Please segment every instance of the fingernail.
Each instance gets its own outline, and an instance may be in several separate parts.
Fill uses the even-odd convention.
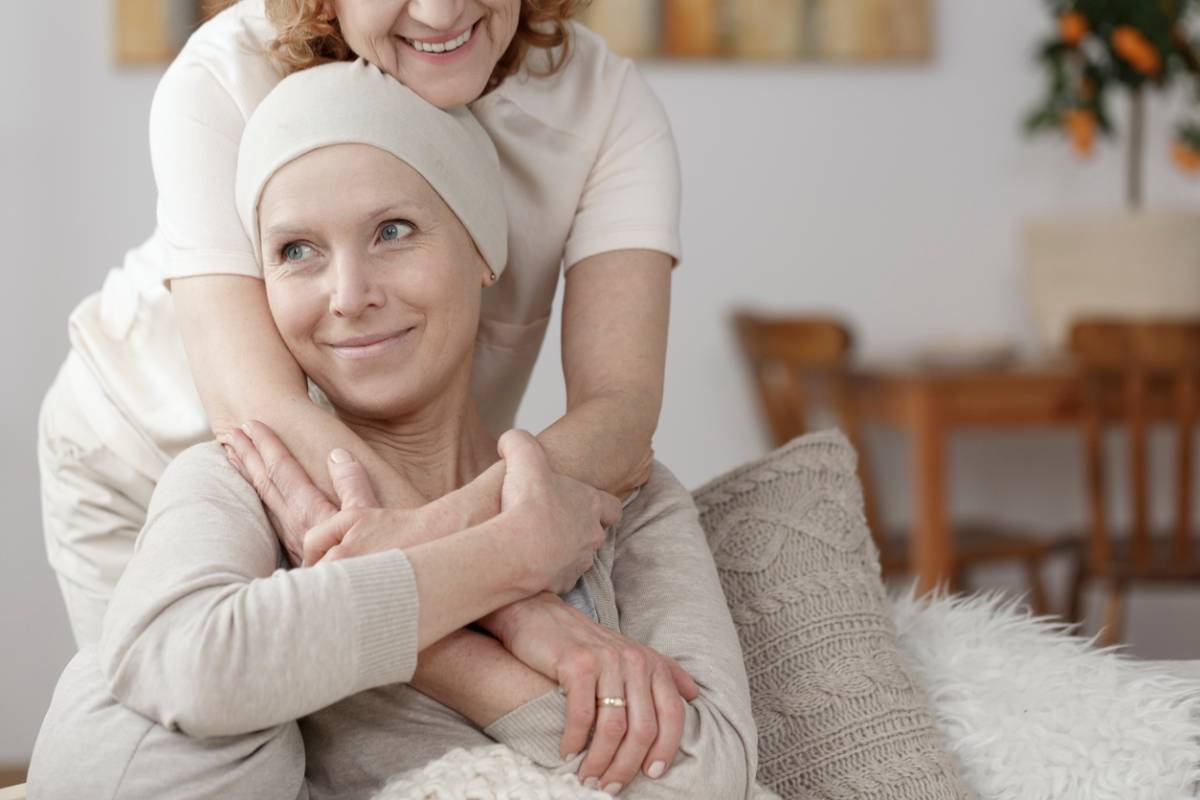
[[[661,777],[665,769],[665,763],[662,761],[654,761],[651,765],[647,773],[650,778],[655,779]]]
[[[249,423],[245,423],[240,426],[241,430],[248,435],[250,435],[250,427]]]
[[[590,789],[594,789],[598,788],[599,784],[598,778],[593,776],[588,778],[584,781],[584,787]]]
[[[353,459],[349,452],[341,448],[336,448],[330,452],[330,459],[335,463],[350,463]]]
[[[618,794],[622,788],[622,784],[613,782],[603,789],[606,793],[614,796]]]
[[[574,760],[578,755],[578,753],[572,753],[567,755],[563,756],[563,760],[569,762]]]

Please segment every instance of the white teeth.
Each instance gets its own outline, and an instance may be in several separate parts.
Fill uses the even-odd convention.
[[[404,39],[415,49],[422,52],[437,53],[450,52],[456,50],[470,40],[472,29],[468,28],[464,33],[452,40],[446,42],[430,44],[411,39]]]

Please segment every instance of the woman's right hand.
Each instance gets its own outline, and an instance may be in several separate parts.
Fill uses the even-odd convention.
[[[518,542],[527,566],[533,569],[543,589],[559,594],[569,591],[584,572],[591,568],[594,552],[604,544],[605,528],[619,521],[622,509],[620,501],[612,495],[556,472],[551,468],[539,443],[530,433],[514,428],[501,436],[498,447],[506,469],[501,494],[501,512],[512,516],[520,528]]]
[[[579,766],[579,779],[603,788],[628,785],[640,771],[655,779],[664,775],[675,759],[684,728],[684,704],[699,697],[699,686],[676,661],[634,640],[593,621],[555,595],[543,593],[503,608],[480,620],[480,624],[523,664],[560,684],[566,696],[566,717],[560,749],[565,761],[586,748],[587,754]],[[626,701],[625,707],[597,708],[595,699],[604,696],[618,697]]]

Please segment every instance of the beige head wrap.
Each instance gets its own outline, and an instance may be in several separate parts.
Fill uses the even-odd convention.
[[[369,144],[394,155],[418,171],[460,219],[490,268],[500,275],[507,263],[507,219],[503,199],[499,161],[494,145],[480,124],[464,106],[446,111],[431,105],[390,76],[361,60],[323,65],[292,74],[277,85],[251,115],[241,140],[235,193],[237,209],[243,225],[261,259],[257,208],[265,186],[275,171],[304,154],[331,144]]]

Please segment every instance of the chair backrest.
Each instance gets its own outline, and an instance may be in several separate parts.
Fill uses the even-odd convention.
[[[824,388],[831,393],[835,392],[849,358],[852,342],[848,329],[835,320],[822,318],[770,318],[747,312],[735,312],[733,322],[742,353],[751,369],[760,404],[774,446],[780,446],[809,430],[807,419],[814,391]]]
[[[733,316],[733,325],[744,358],[750,368],[763,418],[774,446],[781,446],[797,436],[809,432],[808,415],[815,404],[824,404],[835,411],[840,426],[858,453],[858,471],[864,496],[866,516],[873,536],[880,536],[865,450],[862,446],[860,419],[855,394],[847,371],[853,346],[853,338],[848,327],[836,319],[812,316],[766,316],[747,311],[737,311]]]
[[[1176,438],[1174,478],[1175,510],[1168,564],[1154,564],[1157,571],[1193,572],[1192,533],[1192,431],[1197,408],[1197,390],[1200,379],[1200,320],[1172,321],[1138,321],[1087,320],[1076,323],[1071,333],[1070,345],[1080,376],[1089,513],[1091,518],[1090,559],[1093,570],[1102,571],[1113,563],[1113,540],[1106,513],[1105,494],[1107,467],[1102,435],[1106,423],[1115,419],[1127,430],[1132,519],[1130,544],[1133,575],[1144,572],[1152,565],[1147,448],[1148,429],[1153,421],[1165,419],[1172,421]]]

